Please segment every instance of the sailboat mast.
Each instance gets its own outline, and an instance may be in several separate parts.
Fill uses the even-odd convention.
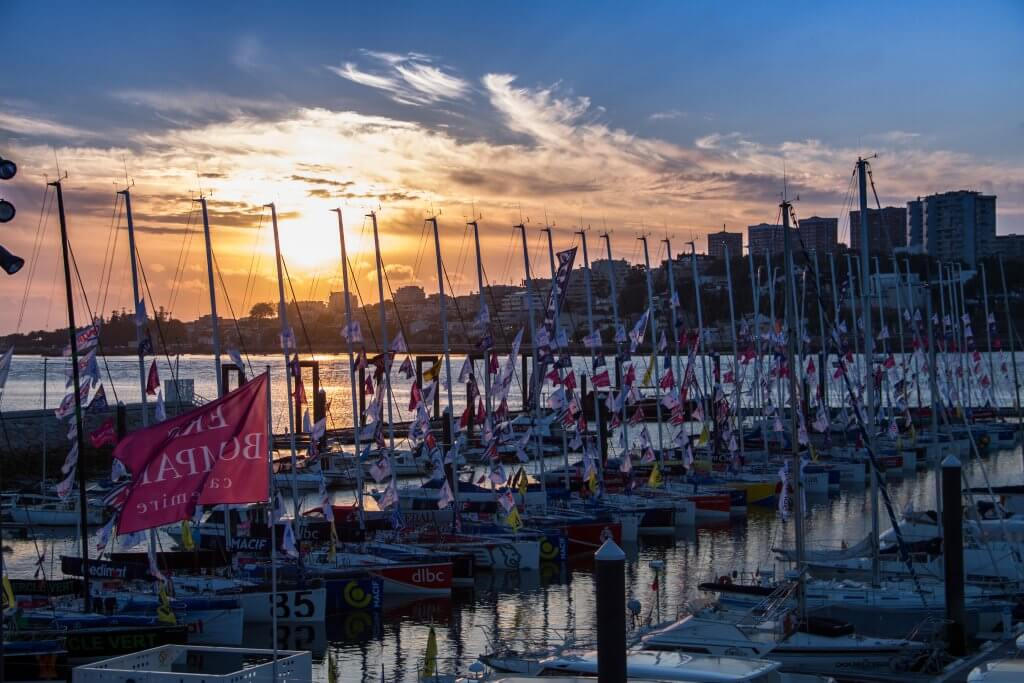
[[[361,453],[360,434],[360,419],[358,407],[357,384],[352,337],[353,321],[349,282],[347,250],[342,211],[339,207],[332,210],[337,213],[342,265],[344,305],[345,305],[346,337],[350,383],[353,410],[352,411],[355,457],[355,468],[357,483],[356,500],[360,529],[365,531],[365,520],[363,510],[363,466],[360,460]]]
[[[479,234],[478,222],[474,217],[474,220],[467,223],[473,227],[474,242],[476,259],[478,285],[479,289],[479,307],[482,312],[486,308],[486,300],[484,292],[485,283],[484,279]],[[492,352],[490,348],[484,348],[484,385],[485,407],[487,414],[491,414],[492,410],[490,361],[489,354]]]
[[[992,347],[992,325],[990,322],[990,312],[987,283],[987,275],[984,261],[980,265],[983,294],[984,313],[985,319],[987,357],[989,368],[989,378],[990,380],[989,389],[993,409],[997,408],[995,397],[995,375],[993,354]]]
[[[895,256],[892,259],[894,269],[896,298],[896,312],[898,339],[899,357],[899,366],[901,373],[901,380],[903,381],[904,397],[906,394],[906,387],[907,369],[905,361],[902,297],[901,293],[902,285],[902,277]],[[909,402],[904,399],[904,404],[908,406]]]
[[[294,423],[295,418],[292,397],[292,372],[289,342],[284,341],[283,345],[287,397],[288,419],[287,429],[289,434],[291,471],[292,475],[291,480],[294,514],[294,521],[297,526],[300,522],[300,499],[298,493],[297,478],[297,450]],[[294,340],[294,336],[288,323],[287,310],[283,280],[282,263],[277,215],[275,203],[271,203],[267,205],[271,210],[272,224],[275,248],[275,258],[279,295],[279,314],[282,332],[282,340]],[[271,518],[270,523],[274,523]]]
[[[839,299],[839,290],[837,284],[836,268],[834,255],[830,252],[828,256],[830,268],[831,286],[833,307],[834,325],[837,337],[836,339],[837,361],[843,354],[843,350],[841,346],[841,337],[839,337],[839,325],[842,320],[841,315],[841,303]],[[838,396],[838,406],[841,412],[844,412],[842,395],[841,391]],[[845,444],[846,427],[844,424],[844,442]],[[832,416],[831,411],[829,414],[829,419],[831,424]],[[831,377],[833,373],[829,372],[825,377]],[[827,349],[824,354],[826,359],[828,358]],[[825,392],[827,398],[828,392],[827,387]]]
[[[914,309],[911,313],[911,325],[915,332],[915,336],[919,337],[919,328],[917,319],[919,315],[920,309],[915,306],[911,286],[911,271],[909,259],[905,259],[908,299],[907,310]],[[923,403],[920,378],[920,363],[916,362],[914,364],[915,383],[919,409],[923,407]],[[912,357],[912,361],[916,360]],[[929,298],[931,293],[928,293]]]
[[[207,265],[212,331],[212,349],[214,357],[216,384],[218,397],[223,396],[225,389],[223,382],[221,366],[221,346],[215,282],[214,276],[213,253],[207,203],[205,196],[201,196],[199,200],[201,207],[204,230],[205,249]]]
[[[547,507],[546,483],[544,454],[540,437],[540,394],[542,378],[540,374],[540,368],[534,316],[533,288],[526,234],[524,223],[514,226],[521,231],[521,238],[523,251],[527,296],[529,325],[533,360],[533,366],[528,389],[533,405],[533,422],[537,456],[539,461],[539,467],[545,512]]]
[[[667,237],[663,241],[666,246],[667,261],[667,276],[670,301],[670,317],[672,338],[672,342],[674,350],[674,377],[677,383],[681,383],[683,375],[681,366],[678,318],[678,311],[679,303],[675,287],[675,282],[673,270],[673,257],[670,241]]]
[[[709,384],[707,347],[706,349],[701,296],[701,285],[695,250],[695,243],[691,241],[691,262],[698,322],[698,346],[701,358],[701,374],[703,381],[703,387],[701,393],[701,399],[705,416],[711,415],[707,401]]]
[[[790,203],[784,198],[781,204],[783,223],[783,252],[784,263],[786,304],[785,308],[786,326],[785,336],[789,361],[790,424],[792,449],[791,476],[795,483],[793,501],[798,579],[797,597],[798,601],[798,614],[801,618],[805,613],[804,579],[803,574],[805,564],[803,491],[804,487],[800,458],[799,427],[800,396],[798,388],[799,379],[796,354],[797,314],[795,303],[795,282],[793,275],[792,249],[789,223],[790,217]],[[780,405],[780,411],[785,406]]]
[[[447,398],[447,418],[449,425],[448,432],[451,436],[452,444],[448,445],[451,450],[457,438],[457,432],[455,428],[454,415],[453,386],[449,347],[449,339],[447,319],[447,306],[444,287],[444,277],[439,236],[438,222],[435,216],[427,219],[432,224],[434,237],[439,287],[439,312],[442,335],[442,343],[445,366]],[[453,510],[454,528],[459,528],[459,506],[458,502],[459,492],[458,462],[456,457],[452,464],[452,494],[454,499]]]
[[[867,162],[859,157],[857,164],[859,191],[861,292],[864,327],[864,350],[866,363],[864,389],[864,402],[866,413],[866,422],[867,448],[873,453],[875,431],[873,357],[874,357],[872,323],[870,312],[869,275],[869,232],[867,208]],[[873,546],[872,565],[872,577],[873,585],[880,585],[880,563],[878,543],[879,525],[879,499],[878,480],[881,475],[872,468],[871,477],[871,513]]]
[[[568,453],[568,438],[565,429],[562,429],[562,443],[564,478],[564,483],[567,492],[571,490]],[[550,226],[547,226],[541,230],[546,233],[548,246],[552,289],[555,285],[556,273],[552,232]],[[556,347],[559,336],[560,317],[561,315],[560,300],[556,298],[555,323],[555,333]],[[564,370],[558,369],[559,376],[564,378]]]
[[[826,363],[828,358],[827,345],[827,339],[825,331],[825,317],[821,294],[819,254],[817,248],[814,253],[814,282],[818,313],[820,344],[820,352],[818,368],[819,378],[819,399],[827,414],[829,409]]]
[[[586,298],[588,334],[592,337],[595,331],[594,325],[592,295],[592,285],[586,231],[582,229],[576,233],[580,236],[584,263],[584,278]],[[597,439],[601,439],[602,429],[602,418],[598,388],[592,381],[592,390]],[[603,481],[604,464],[599,454],[598,459],[598,470]],[[598,353],[603,354],[602,344],[597,347],[591,349],[592,356]]]
[[[1014,404],[1014,414],[1018,416],[1018,431],[1024,436],[1024,417],[1021,413],[1018,368],[1016,358],[1015,338],[1009,298],[1002,255],[1000,253],[999,258],[1000,277],[1002,286],[1010,356],[1013,370],[1014,386],[1013,398]]]
[[[609,234],[605,232],[602,236],[605,242],[608,266],[608,272],[613,316],[614,338],[616,349],[616,381],[619,392],[619,399],[622,403],[621,416],[622,441],[625,457],[628,457],[629,444],[628,431],[628,422],[626,410],[626,403],[622,394],[624,390],[623,381],[622,354],[622,343],[618,334],[620,322],[617,295],[617,286]]]
[[[369,215],[371,218],[374,238],[376,270],[378,285],[378,295],[379,299],[382,354],[384,366],[383,378],[385,385],[385,394],[388,422],[389,446],[392,453],[395,449],[395,434],[392,416],[392,402],[390,380],[390,368],[391,364],[384,296],[384,273],[380,245],[377,218],[376,212],[371,211]]]
[[[939,432],[938,415],[941,403],[938,386],[937,354],[935,344],[932,315],[932,294],[929,283],[923,290],[926,303],[926,318],[928,355],[931,432],[930,440],[939,444]],[[934,478],[935,482],[936,510],[941,519],[942,496],[941,491],[941,459],[936,459]],[[939,524],[938,527],[941,534],[943,525]]]
[[[726,270],[728,296],[730,316],[730,328],[733,353],[732,364],[733,382],[736,395],[736,414],[735,421],[738,434],[740,461],[744,461],[745,457],[743,411],[742,406],[742,381],[740,375],[739,364],[738,340],[736,327],[735,308],[732,285],[731,268],[731,256],[727,245],[723,245]]]
[[[91,599],[90,586],[88,508],[84,460],[85,446],[80,387],[79,357],[69,254],[69,248],[66,217],[61,183],[59,179],[48,184],[56,189],[60,229],[69,331],[75,412],[76,442],[79,455],[77,474],[79,501],[79,527],[82,557],[83,590],[85,611],[89,611]]]
[[[133,293],[133,300],[135,304],[135,320],[140,391],[142,406],[142,426],[146,427],[149,423],[147,401],[147,381],[144,356],[142,352],[143,331],[144,325],[138,318],[140,298],[134,227],[131,203],[130,191],[126,189],[118,193],[124,196],[129,247]]]
[[[649,318],[651,327],[650,342],[652,352],[649,361],[653,363],[653,375],[655,391],[656,412],[658,441],[658,459],[664,471],[662,408],[660,392],[660,376],[658,356],[658,347],[657,311],[655,304],[653,289],[653,279],[649,256],[648,245],[646,235],[638,238],[642,242],[645,267],[646,284],[650,314]]]
[[[748,259],[753,305],[754,319],[751,336],[753,343],[755,356],[754,372],[753,409],[755,415],[761,416],[761,432],[763,445],[766,453],[768,452],[768,431],[763,409],[764,393],[761,382],[762,361],[761,348],[760,319],[761,315],[760,308],[760,266],[755,269],[754,260],[754,253],[748,243]]]

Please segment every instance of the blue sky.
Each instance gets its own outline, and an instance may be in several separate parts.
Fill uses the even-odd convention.
[[[22,173],[7,195],[17,199],[23,228],[13,232],[7,246],[28,252],[32,238],[27,216],[38,215],[44,173],[53,174],[54,150],[70,173],[69,202],[81,231],[105,237],[113,204],[112,183],[128,164],[143,228],[170,239],[140,247],[153,262],[173,269],[180,229],[188,219],[190,191],[213,190],[224,262],[248,263],[259,204],[274,198],[294,224],[291,256],[300,264],[328,268],[303,247],[331,244],[319,210],[342,203],[356,227],[368,208],[379,208],[395,279],[423,281],[417,240],[426,211],[441,210],[458,226],[474,205],[492,222],[493,270],[500,271],[508,224],[519,212],[561,226],[606,221],[617,227],[626,257],[641,226],[660,225],[680,242],[728,223],[732,229],[773,218],[784,167],[805,214],[840,215],[847,201],[848,176],[858,153],[880,153],[874,170],[883,202],[900,205],[917,194],[967,187],[998,193],[1000,232],[1024,232],[1024,5],[1019,2],[941,3],[524,3],[512,8],[491,3],[172,3],[49,4],[17,1],[4,4],[8,60],[0,93],[0,154],[19,158]],[[102,270],[102,253],[85,266]],[[201,287],[197,276],[179,286]]]

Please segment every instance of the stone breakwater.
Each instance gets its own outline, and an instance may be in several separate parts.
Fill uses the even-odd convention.
[[[52,409],[32,409],[0,412],[0,470],[7,488],[11,478],[27,478],[37,480],[45,470],[49,478],[58,477],[70,444],[68,437],[69,426],[75,421],[72,417],[61,420],[56,418]],[[118,409],[113,407],[95,415],[86,411],[83,415],[85,451],[81,460],[90,474],[106,475],[109,471],[112,446],[94,449],[89,441],[89,434],[107,420],[112,418],[117,428],[119,421]],[[123,427],[126,433],[142,427],[142,403],[123,405]],[[169,402],[166,406],[168,416],[173,416],[195,407],[188,403],[173,404]],[[151,401],[147,407],[152,425],[154,405]]]

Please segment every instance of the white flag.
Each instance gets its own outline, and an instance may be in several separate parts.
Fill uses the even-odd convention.
[[[454,496],[447,480],[445,480],[441,487],[437,506],[439,509],[443,509],[454,502]]]
[[[286,554],[290,557],[297,558],[299,554],[296,543],[296,539],[293,525],[289,522],[284,525],[284,530],[282,542],[282,546]]]

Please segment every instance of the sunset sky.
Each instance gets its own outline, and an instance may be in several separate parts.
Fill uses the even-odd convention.
[[[876,154],[874,177],[882,203],[899,205],[916,196],[956,188],[997,193],[999,233],[1024,232],[1024,5],[1019,2],[707,3],[650,2],[474,3],[49,3],[9,0],[0,9],[6,48],[0,88],[0,154],[19,163],[19,175],[0,190],[19,209],[16,220],[0,228],[0,244],[31,261],[18,275],[0,278],[0,334],[63,324],[56,211],[42,207],[45,181],[66,170],[65,195],[71,238],[92,308],[131,308],[123,219],[114,212],[114,194],[130,177],[139,251],[152,288],[150,310],[162,305],[188,320],[209,310],[199,216],[190,199],[202,191],[209,197],[215,251],[235,311],[276,298],[267,202],[277,203],[283,248],[298,297],[322,299],[341,285],[337,223],[330,209],[341,206],[364,300],[377,300],[367,211],[379,211],[383,255],[394,287],[413,282],[437,290],[432,241],[424,241],[424,216],[439,212],[445,263],[458,291],[476,286],[465,222],[474,210],[481,216],[485,265],[491,282],[519,281],[524,271],[510,225],[527,220],[539,274],[548,271],[536,228],[554,224],[557,248],[568,247],[581,222],[597,233],[612,229],[615,256],[638,260],[637,234],[672,235],[675,252],[710,231],[775,220],[785,175],[799,215],[840,216],[840,240],[846,240],[851,172],[858,154]],[[112,225],[122,227],[108,277]],[[39,256],[31,258],[39,228]]]

